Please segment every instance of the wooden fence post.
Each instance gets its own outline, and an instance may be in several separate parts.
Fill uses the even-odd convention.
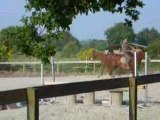
[[[129,77],[129,120],[137,120],[137,87],[136,78],[131,77],[130,79]]]
[[[146,51],[145,54],[145,75],[148,75],[148,55]],[[145,84],[145,104],[143,105],[147,106],[148,102],[148,86],[149,85]]]
[[[24,63],[23,65],[22,72],[25,73],[25,69],[26,65]]]
[[[76,105],[76,94],[74,95],[70,95],[64,96],[65,101],[64,102],[65,105]]]
[[[55,73],[54,64],[55,66],[54,62],[54,58],[55,57],[51,56],[51,65],[52,75],[52,79],[54,83],[55,81]]]
[[[57,62],[57,70],[56,71],[58,75],[60,73],[60,69],[59,66],[60,66]]]
[[[120,89],[112,89],[114,90],[110,90],[110,98],[109,96],[110,105],[116,107],[114,106],[118,107],[116,106],[121,106],[123,102],[123,92],[126,90]]]
[[[36,70],[36,66],[37,65],[33,64],[33,71],[35,74]]]
[[[91,105],[95,103],[95,92],[88,92],[87,94],[86,92],[83,100],[83,103],[87,105]]]
[[[85,75],[87,72],[87,66],[88,68],[87,63],[87,58],[86,56],[86,60],[85,71]]]
[[[44,85],[44,65],[41,61],[41,85]]]
[[[93,71],[95,75],[96,72],[96,63],[94,61],[93,66]]]
[[[27,88],[27,120],[39,120],[39,106],[38,91],[36,89],[32,88]]]

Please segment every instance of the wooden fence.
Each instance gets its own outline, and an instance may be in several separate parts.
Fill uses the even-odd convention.
[[[27,70],[26,71],[27,67],[25,66],[31,65],[31,66],[33,70],[32,74],[33,73],[35,72],[37,74],[36,70],[37,71],[41,70],[40,71],[41,81],[42,86],[44,83],[44,77],[45,73],[50,74],[51,74],[53,82],[54,80],[55,82],[55,74],[66,73],[62,70],[62,66],[68,64],[84,64],[82,65],[81,66],[77,68],[78,67],[72,67],[72,70],[76,68],[78,71],[78,69],[80,70],[79,68],[83,68],[84,69],[80,69],[83,70],[85,74],[89,73],[91,72],[95,74],[97,72],[96,69],[97,71],[96,65],[101,63],[99,62],[101,61],[87,61],[89,60],[83,61],[55,61],[52,56],[51,58],[51,64],[49,68],[47,66],[47,70],[50,70],[50,72],[45,72],[46,68],[44,66],[40,61],[30,62],[0,62],[0,65],[21,65],[22,67],[22,71],[24,74]],[[149,73],[153,74],[153,72],[156,72],[160,70],[158,66],[160,66],[157,64],[156,66],[154,65],[156,67],[156,71],[154,71],[150,69],[149,70],[150,72],[147,73],[151,74]],[[158,59],[151,59],[149,62],[152,63],[160,63],[160,60]],[[143,63],[150,68],[148,65],[148,62],[146,64],[145,60],[142,60]],[[148,70],[148,69],[147,70],[145,66],[145,71]],[[89,66],[92,64],[92,67]],[[21,68],[17,68],[20,70]],[[72,72],[76,73],[75,71]],[[71,67],[68,68],[71,69]],[[38,65],[39,67],[36,66]],[[32,71],[31,69],[30,71]],[[158,70],[157,68],[158,67]]]
[[[148,84],[153,83],[160,82],[160,74],[152,74],[154,75],[149,75],[136,77],[132,78],[127,77],[123,78],[107,79],[98,80],[81,82],[74,83],[70,83],[51,85],[41,86],[29,88],[20,89],[5,91],[1,91],[0,94],[0,105],[9,104],[18,102],[27,101],[27,119],[30,120],[39,120],[39,99],[46,98],[61,96],[77,94],[82,93],[84,93],[96,91],[107,90],[119,88],[129,87],[129,119],[132,120],[137,120],[137,85]]]

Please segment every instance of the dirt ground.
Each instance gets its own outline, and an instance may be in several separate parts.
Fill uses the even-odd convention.
[[[107,91],[100,91],[95,93],[96,97],[95,100],[100,101],[95,104],[85,105],[81,103],[77,103],[76,105],[69,105],[65,104],[66,97],[59,97],[55,99],[55,101],[50,104],[46,104],[40,105],[40,120],[127,120],[129,119],[128,92],[124,92],[123,97],[124,104],[121,106],[117,107],[113,107],[109,106],[108,101],[104,104],[101,103],[102,100],[108,100],[108,96],[109,92]],[[160,120],[160,91],[159,89],[160,83],[155,83],[157,84],[152,84],[148,85],[148,97],[149,103],[147,107],[143,106],[145,98],[145,90],[143,89],[139,89],[138,92],[138,120]],[[41,85],[41,78],[39,77],[5,77],[1,76],[0,79],[1,84],[0,85],[0,91],[9,90],[14,89]],[[27,120],[27,116],[26,107],[16,109],[0,111],[0,120]],[[87,81],[101,79],[109,77],[107,76],[103,76],[100,78],[97,77],[97,75],[83,75],[79,76],[75,75],[69,75],[71,76],[56,77],[55,80],[60,83],[66,82],[70,82]],[[45,82],[49,82],[53,81],[51,77],[46,77],[44,78]],[[79,94],[78,96],[79,100],[83,94]]]

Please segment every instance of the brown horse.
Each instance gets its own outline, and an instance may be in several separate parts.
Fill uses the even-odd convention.
[[[93,58],[98,58],[101,62],[101,76],[103,73],[105,68],[107,68],[110,76],[114,75],[113,74],[114,69],[118,68],[118,67],[122,69],[129,70],[131,70],[132,74],[133,76],[134,74],[134,56],[132,52],[131,57],[131,59],[129,65],[129,66],[121,59],[125,59],[124,58],[123,54],[117,54],[113,53],[109,54],[105,54],[104,52],[100,52],[93,50]],[[144,59],[144,51],[140,50],[136,50],[137,52],[137,65],[138,67],[141,63],[142,59]]]

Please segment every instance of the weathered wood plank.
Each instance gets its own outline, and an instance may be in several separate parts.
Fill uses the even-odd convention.
[[[121,106],[123,102],[123,91],[119,91],[115,90],[117,91],[110,91],[110,95],[109,99],[110,105],[115,107],[116,106]]]
[[[130,85],[129,90],[129,120],[137,120],[137,86],[136,79],[134,78],[130,78],[129,81],[129,87]]]
[[[128,77],[124,78],[120,78],[107,80],[108,79],[100,80],[90,81],[82,82],[72,83],[68,83],[56,85],[49,85],[42,87],[37,87],[39,91],[40,95],[39,97],[41,98],[45,98],[49,96],[52,97],[62,96],[75,94],[91,92],[96,91],[107,90],[116,88],[127,87],[129,86]]]
[[[40,93],[40,98],[44,98],[49,96],[52,97],[67,95],[82,93],[91,92],[95,91],[108,90],[118,88],[129,87],[129,78],[127,77],[123,78],[109,79],[107,79],[91,81],[84,82],[70,83],[63,84],[59,85],[50,85],[42,87],[38,87],[39,90],[41,94]],[[153,75],[143,76],[137,77],[136,82],[137,80],[137,85],[141,85],[144,84],[160,82],[160,74],[157,74]]]
[[[38,95],[38,91],[34,88],[27,88],[27,120],[39,120],[39,108]]]
[[[0,93],[0,105],[7,104],[9,104],[19,102],[26,101],[26,89],[16,89],[16,90],[2,91]]]
[[[82,82],[72,83],[60,84],[54,85],[50,85],[35,87],[39,92],[40,93],[39,98],[39,99],[42,98],[52,97],[61,96],[76,94],[81,93],[91,92],[95,91],[99,91],[104,90],[117,88],[126,87],[128,86],[128,77],[124,78],[109,79],[109,80],[107,79],[91,81]],[[26,101],[26,89],[16,89],[18,90],[1,91],[0,94],[0,105],[3,104],[8,104],[17,102]]]
[[[81,93],[91,92],[95,91],[108,90],[118,88],[128,87],[129,86],[129,82],[128,77],[124,77],[126,78],[107,79],[98,80],[81,82],[73,83],[69,83],[53,85],[49,85],[43,86],[35,87],[39,92],[39,99],[43,98],[47,98],[52,97],[69,95]],[[26,89],[16,89],[18,90],[1,91],[0,94],[0,105],[5,104],[9,104],[24,101],[26,101]],[[157,74],[153,75],[141,76],[136,78],[137,82],[137,85],[148,84],[153,83],[160,82],[160,74]]]
[[[160,74],[154,74],[150,75],[147,75],[136,77],[137,85],[149,84],[154,83],[160,82]]]

